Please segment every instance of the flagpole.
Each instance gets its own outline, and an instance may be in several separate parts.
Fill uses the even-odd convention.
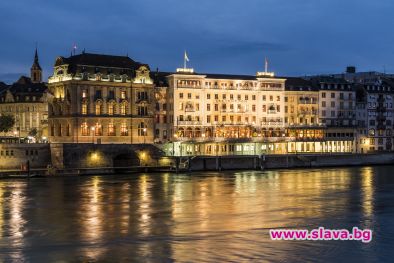
[[[186,52],[185,50],[184,57],[184,69],[186,69]]]

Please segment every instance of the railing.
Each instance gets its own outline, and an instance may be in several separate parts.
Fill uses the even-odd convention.
[[[261,122],[261,126],[276,126],[274,127],[283,126],[284,124],[284,122]]]
[[[180,125],[200,125],[203,123],[200,121],[177,121],[177,124]]]

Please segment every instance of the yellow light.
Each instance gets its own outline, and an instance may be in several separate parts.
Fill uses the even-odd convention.
[[[93,154],[92,152],[91,158],[94,160],[98,159],[98,155],[95,151]]]

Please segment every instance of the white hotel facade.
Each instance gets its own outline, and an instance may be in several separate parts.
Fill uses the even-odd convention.
[[[310,119],[314,122],[305,122],[305,110],[300,111],[304,108],[296,108],[292,113],[293,118],[289,122],[289,96],[296,94],[304,101],[303,95],[306,91],[301,87],[297,87],[290,92],[287,88],[287,82],[292,81],[286,78],[274,77],[273,73],[259,72],[255,76],[210,74],[197,74],[190,70],[183,70],[175,73],[161,73],[161,82],[156,84],[156,98],[160,97],[166,107],[156,104],[156,142],[167,143],[165,149],[168,154],[177,156],[192,155],[251,155],[297,153],[331,153],[338,152],[349,153],[354,151],[354,133],[349,136],[334,136],[330,138],[325,137],[329,131],[319,113],[317,109],[308,113],[316,115]],[[318,99],[318,90],[312,91]],[[314,104],[318,107],[318,101],[314,100]]]

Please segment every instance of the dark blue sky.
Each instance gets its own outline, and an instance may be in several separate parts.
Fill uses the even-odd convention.
[[[252,74],[263,68],[265,55],[269,58],[270,68],[280,75],[305,75],[309,74],[342,72],[347,65],[356,65],[360,71],[372,70],[383,71],[384,66],[388,72],[394,72],[394,35],[392,29],[394,22],[394,1],[390,0],[230,0],[97,0],[1,0],[0,5],[0,80],[11,81],[21,74],[28,72],[32,62],[35,43],[38,42],[41,64],[47,77],[57,56],[69,56],[73,43],[77,43],[79,53],[85,48],[86,52],[124,55],[128,53],[130,57],[138,61],[150,64],[152,69],[158,68],[164,71],[171,71],[183,64],[183,50],[188,50],[191,65],[197,72]]]

